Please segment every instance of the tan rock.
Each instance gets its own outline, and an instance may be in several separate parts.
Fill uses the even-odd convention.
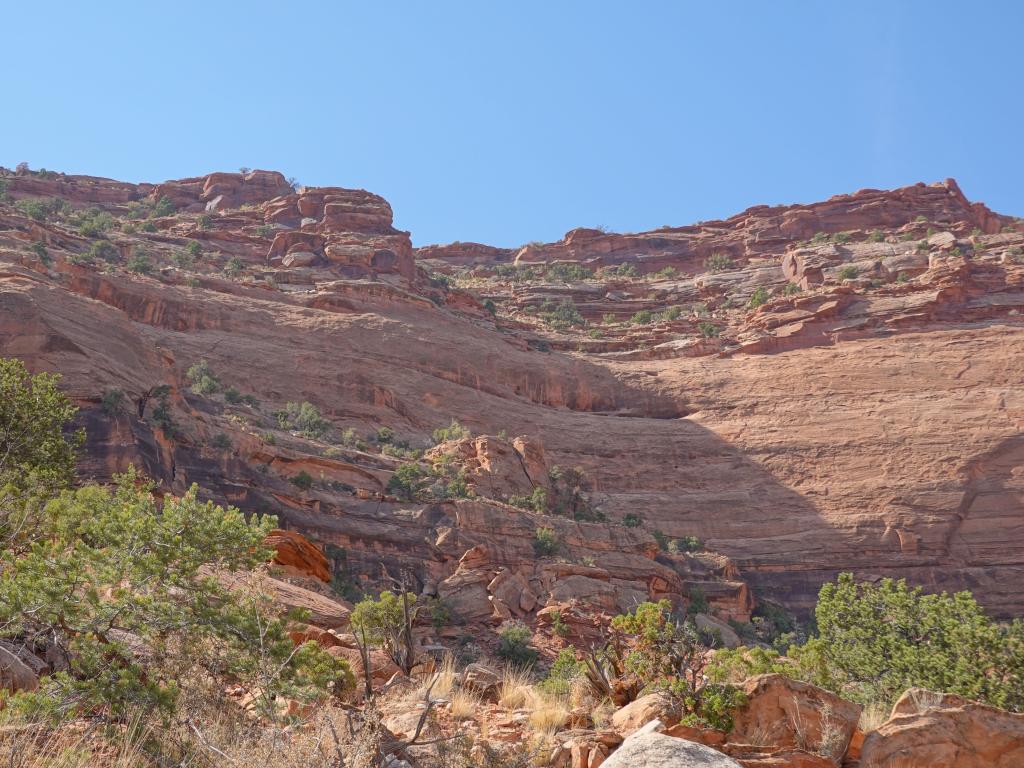
[[[912,688],[894,706],[892,717],[877,729],[866,734],[860,756],[861,764],[875,768],[897,768],[911,762],[931,768],[1016,768],[1024,764],[1024,715],[1012,713],[969,701],[959,696],[942,695]]]
[[[273,562],[277,565],[284,567],[289,573],[306,576],[311,576],[325,582],[329,582],[331,578],[329,563],[327,559],[319,549],[298,532],[275,529],[269,533],[264,542],[266,546],[272,547],[275,551]]]
[[[679,719],[680,713],[668,694],[661,692],[644,695],[616,711],[612,716],[612,725],[616,732],[625,737],[633,733],[646,724],[654,720],[660,720],[663,724],[670,725],[675,724]]]
[[[748,701],[733,713],[733,727],[729,734],[729,741],[742,744],[765,744],[777,747],[799,748],[839,759],[844,755],[860,716],[861,707],[810,684],[793,680],[777,674],[755,676],[747,680],[742,687]]]

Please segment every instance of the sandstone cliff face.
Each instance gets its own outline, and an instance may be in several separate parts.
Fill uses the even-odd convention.
[[[413,251],[407,234],[393,229],[390,205],[371,193],[331,188],[294,191],[279,175],[261,171],[137,186],[77,177],[4,176],[10,202],[0,205],[0,354],[22,357],[32,369],[60,371],[90,436],[82,474],[103,479],[134,461],[174,493],[197,481],[213,498],[279,516],[284,527],[301,530],[324,549],[333,576],[359,583],[407,570],[428,594],[446,594],[469,614],[496,621],[553,606],[611,613],[640,599],[664,596],[683,601],[698,585],[722,614],[745,620],[757,595],[807,609],[821,582],[846,569],[867,577],[896,574],[933,589],[969,588],[998,614],[1020,614],[1024,553],[1021,495],[1024,267],[1017,263],[1024,227],[965,199],[954,183],[841,196],[817,205],[752,209],[729,220],[635,235],[576,230],[559,243],[510,252],[475,245]],[[402,502],[385,490],[401,460],[364,438],[384,425],[417,449],[454,417],[475,436],[457,451],[481,498],[451,502]],[[550,486],[544,467],[581,468],[590,500],[605,519],[573,520],[509,506],[511,496]],[[93,242],[74,225],[74,213],[95,206],[127,222],[132,203],[149,205],[165,196],[178,211],[104,236],[120,258],[86,263]],[[314,403],[331,424],[330,441],[281,430],[273,413],[289,401]],[[537,265],[566,259],[589,266],[632,264],[640,274],[608,273],[576,281],[545,277]],[[200,359],[253,404],[192,392],[185,372]],[[10,203],[57,196],[70,201],[73,212],[36,222]],[[660,552],[653,533],[669,538],[698,537],[715,555]],[[552,527],[561,547],[557,556],[537,556],[533,538],[538,527]],[[569,300],[586,324],[547,322],[550,307]],[[151,274],[131,273],[124,266],[142,248],[149,255]],[[452,274],[456,289],[417,266],[415,259]],[[513,261],[536,271],[529,280],[507,275]],[[180,256],[193,240],[202,247],[193,264]],[[714,271],[704,264],[715,253],[729,257]],[[644,312],[660,313],[651,322],[627,321]],[[366,444],[339,438],[352,429]],[[32,244],[44,243],[47,264]]]

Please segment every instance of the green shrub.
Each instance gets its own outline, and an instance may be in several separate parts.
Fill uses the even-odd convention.
[[[576,650],[570,647],[560,650],[546,677],[538,684],[538,688],[551,696],[562,697],[568,696],[574,681],[584,679],[586,675],[586,665],[576,659]]]
[[[157,230],[156,224],[152,221],[146,220],[139,226],[139,230],[143,232],[150,233],[156,232]]]
[[[521,622],[513,620],[505,623],[498,632],[499,642],[497,652],[498,656],[508,662],[520,666],[529,666],[535,663],[538,657],[538,653],[531,645],[532,633],[528,627]]]
[[[78,212],[73,218],[77,225],[78,233],[85,237],[92,238],[102,237],[109,230],[115,226],[115,220],[111,215],[98,208],[91,208],[85,211]]]
[[[672,306],[666,310],[660,315],[660,319],[668,321],[673,321],[678,319],[682,314],[682,308],[678,306]]]
[[[642,526],[643,519],[639,514],[633,513],[626,513],[622,519],[622,524],[626,527],[633,528]]]
[[[290,478],[290,482],[302,490],[309,490],[313,484],[313,478],[304,469],[296,475]]]
[[[214,373],[205,359],[202,359],[191,366],[186,373],[186,377],[190,383],[192,391],[197,394],[206,395],[214,394],[220,391],[221,387],[221,383]]]
[[[547,493],[544,488],[538,486],[528,495],[514,495],[509,498],[509,504],[523,509],[527,509],[539,513],[543,513],[547,511],[548,505]]]
[[[858,276],[859,272],[857,267],[853,265],[846,265],[838,271],[837,275],[840,280],[848,280],[856,278]]]
[[[656,273],[656,276],[663,279],[671,279],[677,276],[678,272],[674,267],[668,266]]]
[[[783,295],[788,297],[802,293],[802,290],[798,284],[792,283],[787,283],[783,290]]]
[[[694,615],[701,613],[707,614],[709,611],[709,605],[703,590],[698,587],[695,587],[689,590],[688,595],[689,600],[688,613]]]
[[[652,531],[652,535],[658,545],[659,550],[664,551],[668,550],[669,539],[662,531],[657,529]]]
[[[435,444],[451,441],[465,439],[470,436],[470,431],[453,418],[451,422],[447,427],[441,427],[434,430],[432,437]]]
[[[547,300],[541,307],[541,317],[549,324],[558,329],[566,329],[570,327],[581,327],[587,323],[571,299],[566,298],[556,305]]]
[[[769,298],[768,290],[763,286],[759,286],[752,294],[747,305],[749,309],[755,309],[766,303]]]
[[[704,265],[707,270],[713,272],[719,272],[728,270],[733,268],[733,261],[729,255],[722,253],[714,253],[705,260]]]
[[[225,275],[231,278],[237,277],[244,270],[244,264],[239,257],[231,257],[225,264],[223,268]]]
[[[44,243],[40,241],[36,241],[29,246],[29,250],[45,265],[48,266],[53,262],[47,250]]]
[[[700,551],[704,548],[701,542],[697,537],[691,536],[688,536],[672,540],[669,544],[668,550],[673,553],[686,552],[695,552]]]
[[[545,277],[550,280],[556,280],[564,282],[571,282],[589,279],[593,276],[593,272],[589,269],[584,267],[578,263],[573,262],[569,263],[561,262],[556,262],[548,266],[545,272]]]
[[[414,462],[399,465],[388,482],[387,487],[388,493],[404,500],[412,500],[415,496],[426,473],[420,465]]]
[[[606,325],[610,325],[616,323],[617,320],[615,315],[611,313],[605,313],[602,317],[602,323]]]
[[[102,261],[110,263],[115,263],[121,260],[121,254],[117,247],[111,242],[104,240],[92,242],[87,253],[88,259]]]
[[[714,338],[719,336],[720,330],[717,325],[707,322],[702,322],[698,324],[698,328],[701,334],[704,338]]]
[[[354,607],[350,619],[353,630],[358,640],[365,645],[379,647],[386,652],[399,667],[408,672],[415,660],[412,656],[412,626],[418,616],[419,608],[416,595],[408,592],[400,594],[385,590],[375,599],[368,597],[362,600]]]
[[[629,322],[634,325],[644,325],[651,324],[654,320],[654,314],[649,310],[641,310],[632,315]]]
[[[278,411],[274,414],[280,428],[297,432],[303,436],[312,439],[322,438],[330,428],[330,422],[323,418],[317,408],[306,400],[300,403],[288,402],[284,409]]]
[[[101,407],[105,415],[112,416],[123,412],[125,397],[123,391],[115,388],[111,389],[105,391],[101,399]]]
[[[540,527],[535,530],[533,543],[533,547],[536,554],[541,557],[555,554],[560,548],[560,541],[554,529],[546,527]]]
[[[883,233],[877,229],[870,232],[867,238],[869,242],[873,242],[877,243],[884,242],[885,238]]]
[[[208,214],[202,214],[197,219],[197,224],[199,229],[205,230],[209,229],[213,222],[213,217]]]
[[[17,200],[14,205],[17,210],[35,221],[44,222],[54,213],[54,206],[49,202],[39,198]]]
[[[136,249],[126,263],[125,267],[128,271],[139,274],[152,274],[153,267],[148,254],[144,249]]]
[[[378,428],[376,435],[376,441],[380,444],[386,444],[391,443],[394,439],[394,432],[392,428],[385,426]]]
[[[166,196],[162,196],[156,203],[153,208],[153,215],[156,217],[164,217],[174,214],[176,209],[172,200]]]

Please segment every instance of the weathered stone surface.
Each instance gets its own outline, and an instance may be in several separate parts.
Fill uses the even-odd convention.
[[[617,710],[612,716],[612,725],[616,732],[625,737],[630,735],[652,720],[660,720],[665,726],[671,726],[678,722],[680,714],[678,708],[667,693],[658,692],[645,695]]]
[[[288,572],[296,575],[310,576],[328,583],[331,578],[328,560],[318,548],[297,532],[275,529],[269,533],[264,543],[275,550],[273,563],[284,568]]]
[[[877,729],[866,734],[860,755],[861,765],[882,768],[898,768],[911,762],[931,768],[1014,768],[1024,764],[1024,715],[1011,713],[966,700],[962,697],[911,689],[895,704],[891,718]]]
[[[32,691],[37,689],[39,685],[39,675],[13,651],[4,645],[0,645],[0,688],[15,692],[20,691]]]
[[[808,749],[838,759],[844,755],[860,716],[861,707],[813,685],[774,674],[756,676],[745,681],[742,688],[747,698],[746,703],[733,713],[733,727],[729,734],[729,741],[742,744],[766,744],[780,747]]]
[[[743,768],[737,762],[725,755],[704,745],[657,733],[647,733],[636,735],[626,740],[604,763],[605,768],[670,768]]]

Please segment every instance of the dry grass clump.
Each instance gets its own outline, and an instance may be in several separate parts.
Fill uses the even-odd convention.
[[[450,653],[446,653],[441,660],[440,664],[429,674],[424,678],[424,682],[419,691],[420,696],[424,695],[429,688],[432,697],[447,698],[454,688],[458,676],[454,656]]]
[[[876,729],[889,719],[890,712],[888,707],[881,703],[877,702],[872,702],[864,707],[861,713],[858,725],[859,729],[865,733]]]
[[[472,718],[476,715],[482,703],[480,698],[476,693],[464,688],[459,688],[452,693],[450,697],[450,713],[453,718],[457,720],[464,720]]]
[[[528,708],[536,695],[532,685],[529,671],[518,666],[510,665],[505,667],[499,689],[499,704],[508,709],[521,709]]]
[[[541,735],[552,735],[565,725],[569,717],[570,710],[565,700],[557,697],[551,697],[535,691],[534,701],[531,703],[529,721],[532,727]]]

